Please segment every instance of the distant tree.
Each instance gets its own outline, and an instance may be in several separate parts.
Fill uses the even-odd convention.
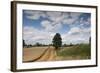
[[[63,47],[67,47],[67,44],[63,44]]]
[[[47,45],[50,46],[52,46],[52,44]]]
[[[89,39],[89,43],[91,46],[91,36]]]
[[[53,42],[52,40],[53,45],[56,49],[57,51],[62,45],[62,39],[60,34],[58,33],[57,32],[53,38]]]
[[[71,44],[70,42],[70,46],[73,46],[72,42]]]
[[[41,44],[37,42],[36,45],[37,46],[41,46]]]
[[[32,47],[32,44],[30,44],[29,47]]]
[[[25,41],[24,39],[23,41],[23,47],[25,47],[26,46]]]

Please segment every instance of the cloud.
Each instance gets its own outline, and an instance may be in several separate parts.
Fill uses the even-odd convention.
[[[40,22],[43,27],[48,31],[53,31],[54,29],[54,31],[61,28],[64,24],[69,25],[74,24],[74,22],[78,20],[79,16],[83,13],[69,12],[64,12],[50,11],[45,12],[47,11],[37,11],[27,10],[23,12],[27,14],[26,17],[29,19],[36,20],[40,19],[40,17],[44,18],[46,20],[43,20]]]
[[[27,44],[36,44],[34,43],[39,42],[45,44],[50,44],[52,41],[52,39],[55,33],[53,33],[41,30],[37,29],[33,27],[26,26],[25,28],[24,26],[23,33],[23,38]]]
[[[24,34],[23,38],[27,44],[34,44],[38,42],[44,44],[48,44],[52,43],[52,38],[54,37],[55,33],[51,32],[48,32],[43,30],[39,30],[33,27],[24,27],[23,32],[24,30],[23,36]],[[73,43],[73,44],[82,43],[88,43],[89,42],[89,38],[91,34],[90,33],[90,28],[81,29],[77,27],[72,27],[74,28],[71,28],[69,32],[64,34],[61,34],[61,35],[63,42],[64,43],[68,44]]]
[[[62,13],[63,14],[62,12],[46,12],[47,18],[51,21],[56,23],[61,22],[61,20],[63,19],[62,15],[63,17]]]
[[[90,35],[91,37],[90,28],[86,28],[82,29],[78,27],[74,27],[72,28],[71,28],[69,32],[67,34],[63,34],[62,36],[64,43],[69,43],[67,44],[74,43],[74,44],[81,43],[88,43],[89,41]]]
[[[36,20],[37,20],[41,17],[46,17],[44,13],[45,12],[39,11],[37,11],[27,10],[23,12],[28,15],[25,16],[29,19]]]
[[[91,24],[91,19],[89,18],[86,19],[88,20],[84,20],[84,18],[80,18],[80,25],[82,26],[86,25],[84,26],[90,26]]]
[[[56,31],[62,27],[62,24],[60,23],[51,22],[47,20],[45,20],[41,22],[42,27],[44,27],[46,31],[50,31],[51,32]]]
[[[49,12],[43,11],[37,11],[29,10],[25,10],[24,13],[26,14],[26,18],[29,19],[34,20],[32,21],[41,19],[40,24],[43,29],[41,29],[41,30],[34,27],[35,26],[30,27],[28,26],[24,26],[23,33],[24,37],[23,37],[26,41],[29,45],[29,43],[33,44],[37,42],[39,42],[43,43],[48,44],[52,42],[52,39],[56,33],[56,32],[61,31],[62,31],[62,30],[65,24],[66,25],[70,26],[71,27],[67,27],[69,28],[68,32],[62,34],[61,32],[61,34],[63,41],[63,43],[83,43],[81,42],[87,43],[89,38],[91,35],[90,24],[91,26],[91,18],[87,16],[87,17],[81,16],[85,13],[68,12],[58,12],[54,11],[56,12],[48,11]],[[67,30],[67,28],[65,29]]]
[[[75,24],[73,23],[78,20],[80,15],[83,13],[71,13],[65,12],[67,13],[63,12],[46,12],[48,20],[45,20],[41,22],[42,26],[45,27],[46,30],[49,31],[54,31],[60,29],[61,29],[64,24],[69,25]]]
[[[68,14],[66,18],[65,16],[62,21],[64,24],[70,24],[70,25],[75,23],[79,18],[79,16],[83,13],[78,13],[73,12],[69,13],[70,14],[66,13]],[[65,13],[64,15],[66,16]]]
[[[69,34],[76,34],[74,33],[78,34],[82,32],[82,30],[78,27],[73,27],[73,29],[72,27],[68,33]]]

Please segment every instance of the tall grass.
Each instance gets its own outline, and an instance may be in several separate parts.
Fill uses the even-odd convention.
[[[57,50],[57,55],[60,56],[66,57],[67,56],[77,57],[77,56],[81,58],[89,58],[90,60],[91,54],[91,46],[88,44],[78,44],[80,45],[71,46],[70,48],[66,47],[62,48],[62,50],[58,51]]]

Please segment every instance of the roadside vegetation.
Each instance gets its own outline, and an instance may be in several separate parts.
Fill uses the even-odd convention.
[[[91,57],[91,49],[90,44],[77,44],[79,45],[75,45],[68,47],[64,47],[59,51],[57,51],[57,56],[64,57],[68,57],[68,56],[73,58],[74,59],[78,58],[81,59],[90,59]]]

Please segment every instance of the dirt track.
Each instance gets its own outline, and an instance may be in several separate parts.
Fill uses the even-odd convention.
[[[23,58],[23,62],[31,62],[38,61],[36,62],[41,61],[51,61],[55,60],[56,56],[56,52],[54,48],[50,46],[51,47],[45,47],[44,49],[44,47],[40,49],[35,48],[37,49],[33,48],[35,47],[32,48],[28,48],[24,49]]]

